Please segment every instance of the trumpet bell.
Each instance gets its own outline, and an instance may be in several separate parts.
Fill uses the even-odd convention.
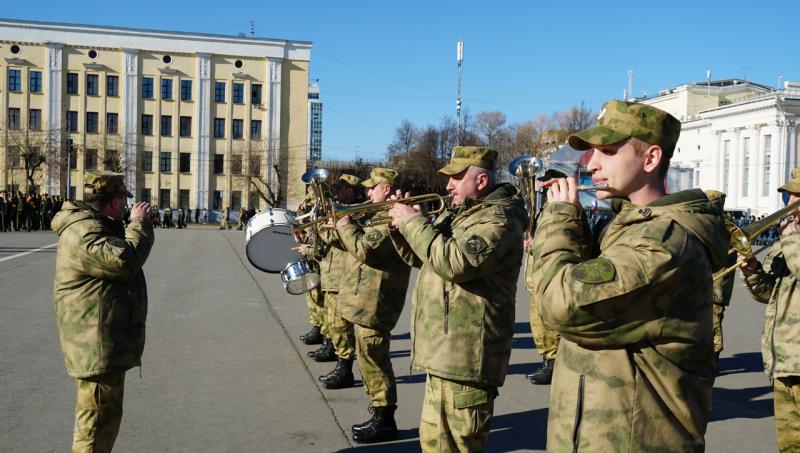
[[[306,184],[319,183],[323,182],[327,179],[329,175],[329,171],[325,169],[321,168],[316,168],[309,170],[301,176],[302,182]]]
[[[509,164],[509,172],[517,178],[531,178],[536,176],[542,171],[544,166],[542,160],[537,157],[524,155],[516,158]]]

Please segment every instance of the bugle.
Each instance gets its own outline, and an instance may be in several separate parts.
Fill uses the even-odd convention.
[[[390,223],[392,219],[386,212],[397,203],[411,205],[431,203],[437,203],[435,207],[431,209],[422,209],[422,214],[426,216],[438,214],[442,212],[447,208],[447,204],[452,198],[452,196],[445,196],[433,193],[403,198],[376,203],[369,202],[353,205],[342,205],[336,204],[332,205],[332,214],[337,218],[348,216],[355,219],[358,224],[363,227],[380,225]]]

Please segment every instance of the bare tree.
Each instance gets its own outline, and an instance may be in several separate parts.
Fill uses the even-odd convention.
[[[409,120],[403,120],[400,126],[395,129],[395,136],[393,141],[388,145],[387,150],[390,157],[400,155],[404,155],[411,151],[417,142],[417,129]]]
[[[583,101],[579,107],[573,107],[566,111],[562,111],[554,113],[554,117],[559,129],[570,134],[590,127],[594,122],[595,113],[586,107]]]
[[[13,127],[9,127],[5,134],[5,145],[7,156],[7,162],[12,160],[11,167],[15,164],[23,168],[27,185],[27,190],[31,191],[40,186],[37,182],[42,182],[44,178],[43,171],[46,164],[60,162],[61,154],[61,148],[56,134],[36,129]]]
[[[280,184],[277,184],[275,189],[270,182],[265,171],[265,164],[269,166],[269,162],[264,162],[262,158],[262,150],[266,148],[263,140],[252,140],[242,142],[239,146],[239,152],[243,159],[247,162],[246,166],[242,166],[240,174],[247,179],[250,188],[255,191],[259,198],[265,201],[268,206],[278,206],[284,191]],[[273,169],[276,180],[280,181],[280,168],[278,162],[273,162]]]

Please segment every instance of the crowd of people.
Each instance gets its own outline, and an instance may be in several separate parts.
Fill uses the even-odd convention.
[[[63,202],[62,197],[45,194],[27,194],[4,191],[0,194],[0,232],[19,231],[29,231],[49,230],[51,226],[51,220],[61,209]]]

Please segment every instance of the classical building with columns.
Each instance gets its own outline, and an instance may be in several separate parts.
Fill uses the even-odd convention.
[[[248,37],[0,19],[0,188],[36,191],[82,198],[83,174],[91,168],[125,171],[128,186],[137,198],[161,206],[209,209],[297,205],[305,193],[300,177],[306,170],[308,142],[308,76],[311,42]],[[25,155],[38,148],[46,161],[35,171],[33,188],[26,177]]]
[[[669,112],[682,121],[682,132],[671,162],[671,172],[685,175],[681,189],[689,187],[718,190],[727,193],[726,209],[744,211],[757,215],[768,214],[784,206],[777,188],[786,181],[792,169],[800,164],[798,160],[798,131],[796,126],[800,112],[800,84],[787,81],[781,89],[737,79],[730,79],[681,85],[673,89],[662,91],[658,96],[640,101]]]

